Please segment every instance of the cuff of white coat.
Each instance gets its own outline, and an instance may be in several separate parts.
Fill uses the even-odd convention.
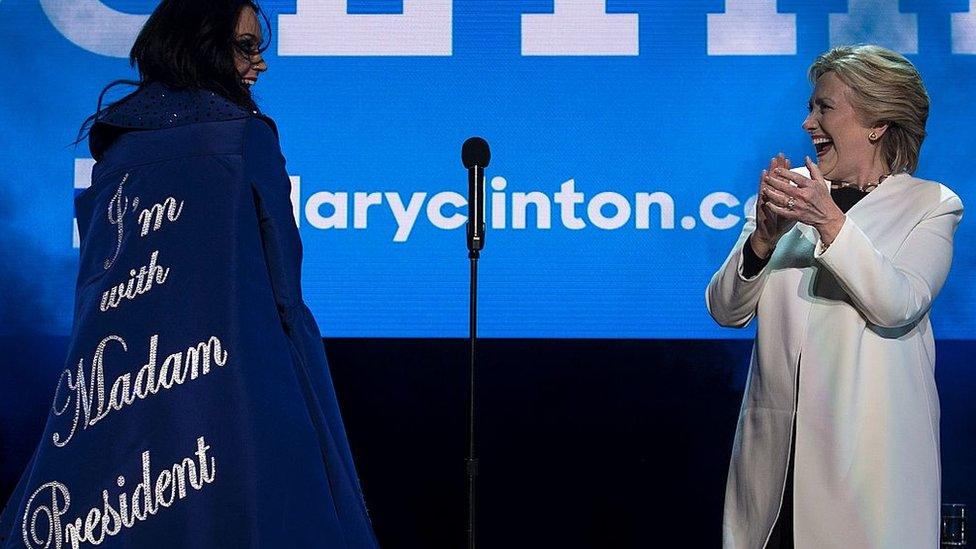
[[[762,266],[762,268],[751,277],[746,277],[744,274],[744,268],[745,262],[744,253],[745,255],[744,247],[750,245],[748,237],[741,248],[740,247],[736,256],[736,273],[739,279],[744,282],[753,282],[759,279],[766,271],[768,266],[768,262]]]
[[[845,220],[841,228],[832,243],[825,245],[822,240],[818,237],[814,252],[814,258],[823,260],[829,264],[830,258],[844,253],[836,250],[841,250],[850,245],[849,243],[857,229],[853,222],[845,214]]]

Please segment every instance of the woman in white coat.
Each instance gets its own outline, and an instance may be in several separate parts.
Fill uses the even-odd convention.
[[[964,211],[960,199],[946,186],[914,177],[929,107],[928,97],[916,68],[901,55],[873,45],[834,48],[814,61],[808,74],[815,87],[803,127],[813,141],[819,163],[806,158],[806,169],[792,170],[782,154],[762,173],[755,215],[749,216],[735,246],[706,289],[708,312],[722,326],[742,328],[758,317],[758,330],[734,443],[726,492],[723,534],[725,548],[745,549],[795,547],[803,549],[927,549],[939,546],[940,494],[939,405],[934,378],[935,345],[928,313],[950,270],[953,235]]]

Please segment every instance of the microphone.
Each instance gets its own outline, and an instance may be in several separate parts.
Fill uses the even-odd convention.
[[[473,254],[477,254],[484,246],[485,229],[484,210],[485,180],[484,168],[488,167],[490,160],[490,151],[488,143],[480,137],[471,137],[463,143],[461,155],[463,165],[468,171],[468,194],[469,216],[467,227],[467,243],[469,251]]]
[[[461,154],[463,166],[468,170],[468,197],[469,213],[467,227],[467,245],[469,250],[470,274],[469,335],[470,339],[469,408],[469,451],[466,463],[468,486],[468,549],[475,549],[475,538],[476,500],[475,493],[478,462],[476,455],[475,432],[475,389],[477,325],[477,267],[480,251],[484,245],[485,228],[484,213],[485,178],[484,170],[490,162],[490,150],[487,142],[479,137],[471,137],[463,143]]]

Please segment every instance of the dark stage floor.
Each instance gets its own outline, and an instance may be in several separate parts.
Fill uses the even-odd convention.
[[[751,341],[483,340],[479,352],[479,546],[488,549],[540,548],[719,547],[722,501],[728,458],[751,346]],[[464,547],[466,518],[465,474],[467,403],[467,341],[459,340],[327,339],[326,346],[351,442],[377,534],[384,548],[451,548]],[[18,383],[19,402],[0,402],[0,500],[5,498],[39,434],[63,358],[66,339],[42,341],[8,338],[0,341],[5,362],[0,383]],[[941,393],[944,500],[976,503],[976,398],[976,380],[971,371],[976,342],[941,341],[938,345],[937,376]]]

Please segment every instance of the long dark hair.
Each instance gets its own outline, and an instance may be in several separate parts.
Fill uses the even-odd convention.
[[[96,121],[114,106],[120,104],[146,86],[158,82],[177,89],[204,89],[212,91],[249,110],[258,110],[248,87],[242,83],[235,64],[235,58],[242,56],[246,58],[266,50],[270,43],[271,33],[268,18],[254,0],[162,0],[139,33],[130,52],[130,65],[138,69],[139,81],[121,80],[110,83],[102,90],[96,112],[85,120],[79,132],[78,142],[82,140]],[[264,23],[262,43],[251,40],[236,40],[235,32],[240,12],[250,6]],[[111,88],[121,84],[135,85],[139,88],[111,105],[103,107],[104,96]]]

